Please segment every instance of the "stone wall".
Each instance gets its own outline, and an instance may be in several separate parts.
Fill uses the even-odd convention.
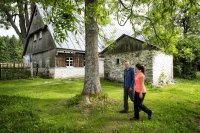
[[[151,82],[154,86],[158,86],[162,84],[170,84],[173,80],[173,56],[171,55],[167,55],[161,52],[154,50],[142,50],[144,51],[129,52],[125,53],[113,54],[107,54],[105,55],[104,64],[104,76],[105,78],[110,80],[119,82],[123,82],[124,60],[128,60],[133,68],[135,66],[135,64],[140,63],[144,65],[146,70],[145,71],[146,78],[146,82]]]
[[[140,63],[144,65],[146,69],[146,81],[151,81],[152,83],[153,75],[152,69],[153,67],[153,57],[156,51],[152,50],[141,50],[143,51],[129,52],[123,53],[111,54],[107,54],[105,55],[104,66],[104,77],[107,79],[120,82],[123,82],[124,63],[124,60],[128,60],[133,68],[135,64]]]

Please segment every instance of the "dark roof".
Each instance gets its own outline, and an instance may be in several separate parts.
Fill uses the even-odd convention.
[[[125,37],[127,37],[131,39],[133,39],[141,43],[142,44],[147,43],[145,41],[138,39],[128,35],[124,34],[122,35],[118,38],[115,40],[115,42],[106,47],[100,54],[103,54],[109,50],[109,48],[113,49],[110,47],[114,47],[112,46],[114,45],[119,41]],[[158,50],[159,48],[154,45],[150,44],[147,44],[147,47],[145,48],[149,49],[153,49]]]

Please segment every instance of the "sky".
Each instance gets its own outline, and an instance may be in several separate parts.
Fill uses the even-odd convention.
[[[115,25],[114,26],[116,29],[118,33],[123,32],[129,35],[132,35],[133,34],[132,27],[129,21],[127,22],[125,26],[123,26],[123,27],[118,24],[116,19],[113,18],[113,16],[111,16],[111,23]],[[13,28],[10,26],[10,28],[8,30],[4,28],[0,28],[0,36],[11,36],[15,35],[17,38],[18,36]],[[15,22],[17,26],[18,28],[19,26],[19,19],[17,16]]]
[[[11,36],[15,35],[17,38],[18,36],[15,31],[11,26],[8,30],[4,28],[0,28],[0,36]],[[114,24],[115,24],[117,29],[120,30],[125,30],[131,33],[131,30],[132,28],[129,22],[124,26],[122,27],[117,24],[117,22],[114,22]]]
[[[0,28],[0,36],[11,36],[16,35],[14,36],[18,37],[14,29],[12,27],[8,30],[4,29],[5,28]]]
[[[11,25],[10,28],[8,30],[4,28],[0,28],[0,36],[11,36],[16,35],[14,36],[18,37],[17,33],[15,31],[12,27]],[[17,16],[15,22],[18,27],[19,25],[19,19]]]
[[[127,21],[127,23],[123,27],[118,24],[116,19],[113,18],[113,16],[111,16],[111,23],[113,24],[107,24],[109,25],[113,25],[114,23],[114,28],[118,31],[116,31],[117,33],[115,34],[120,34],[120,31],[122,34],[122,32],[128,35],[132,35],[133,33],[132,27],[129,21]],[[0,36],[11,36],[15,35],[17,38],[18,36],[14,29],[10,26],[10,28],[8,30],[4,28],[0,28]],[[19,27],[19,19],[17,16],[15,22],[18,27]]]

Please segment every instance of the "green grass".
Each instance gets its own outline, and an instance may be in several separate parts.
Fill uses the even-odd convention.
[[[165,132],[182,132],[189,133],[200,132],[200,79],[189,81],[190,80],[177,79],[176,85],[173,85],[162,88],[149,88],[144,103],[155,112],[152,120],[147,120],[147,117],[145,113],[141,112],[141,122],[130,122],[129,118],[133,116],[133,106],[130,102],[130,114],[119,114],[118,111],[122,109],[123,105],[122,103],[123,93],[122,84],[118,83],[113,83],[105,80],[101,80],[103,91],[108,95],[109,99],[114,99],[107,102],[95,101],[93,105],[86,107],[77,106],[76,103],[80,100],[77,94],[81,94],[83,83],[83,79],[55,79],[57,80],[49,79],[35,79],[31,80],[0,81],[0,133],[7,132],[40,132],[44,133],[51,132],[95,132],[122,132],[126,133],[131,132],[156,132],[160,133]]]

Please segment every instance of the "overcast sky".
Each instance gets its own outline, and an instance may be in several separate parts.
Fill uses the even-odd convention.
[[[129,21],[127,22],[125,26],[123,26],[123,27],[118,24],[116,19],[114,19],[111,15],[111,23],[115,25],[114,26],[116,29],[118,33],[119,31],[119,33],[123,31],[124,31],[125,34],[131,35],[133,34],[132,27]],[[13,28],[10,26],[10,30],[9,28],[8,30],[4,28],[0,28],[0,36],[11,36],[15,35],[17,38],[18,36]],[[16,21],[16,25],[19,26],[19,19],[17,16],[15,23]]]
[[[15,31],[11,26],[10,29],[6,30],[5,28],[0,28],[0,36],[11,36],[15,35],[17,38],[18,36]],[[116,22],[115,24],[115,26],[116,24],[119,29],[117,30],[123,29],[128,31],[131,32],[131,27],[130,23],[128,23],[123,27],[119,26]]]
[[[17,38],[18,36],[13,28],[10,26],[10,28],[8,30],[4,28],[0,28],[0,36],[11,36],[15,35]],[[18,27],[19,24],[19,19],[17,16],[15,22]]]
[[[16,35],[14,36],[18,37],[14,29],[12,27],[8,30],[4,29],[5,28],[0,28],[0,36],[11,36]]]

